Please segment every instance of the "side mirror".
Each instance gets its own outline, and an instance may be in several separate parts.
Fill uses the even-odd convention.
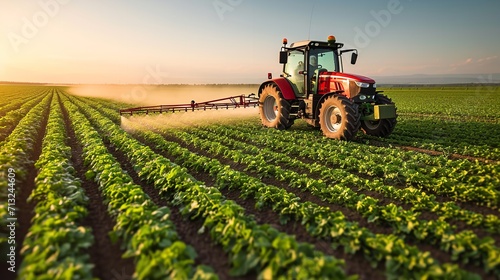
[[[282,64],[286,64],[287,62],[288,56],[288,52],[286,51],[280,51],[279,56],[279,63]]]
[[[355,65],[354,64],[356,63],[358,55],[357,53],[353,52],[351,56],[351,64]]]

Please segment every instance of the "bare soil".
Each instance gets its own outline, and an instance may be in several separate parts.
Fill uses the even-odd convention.
[[[94,238],[94,242],[88,251],[91,261],[94,265],[93,276],[102,279],[131,279],[134,272],[135,265],[132,258],[124,259],[121,257],[124,252],[120,247],[120,241],[115,244],[111,241],[109,234],[112,230],[115,223],[114,219],[108,214],[107,207],[102,198],[98,185],[94,182],[86,179],[85,173],[88,169],[84,166],[82,156],[82,146],[77,140],[69,118],[68,113],[63,105],[63,112],[68,139],[68,144],[71,148],[72,152],[72,163],[76,171],[77,176],[82,181],[82,185],[89,200],[88,211],[88,215],[82,222],[82,226],[91,228]]]

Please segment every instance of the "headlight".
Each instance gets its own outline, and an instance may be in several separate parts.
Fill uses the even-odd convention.
[[[356,85],[362,88],[368,88],[370,84],[369,83],[359,82],[356,81],[356,83],[355,81]]]
[[[377,86],[375,82],[373,85],[373,88],[376,88]]]

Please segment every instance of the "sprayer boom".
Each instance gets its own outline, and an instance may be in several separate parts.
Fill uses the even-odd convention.
[[[124,109],[119,110],[120,115],[133,114],[165,113],[169,112],[190,111],[201,110],[224,109],[246,107],[255,107],[259,104],[258,100],[255,96],[255,94],[251,94],[247,96],[243,95],[233,96],[198,103],[193,100],[188,104],[160,105],[139,107]]]

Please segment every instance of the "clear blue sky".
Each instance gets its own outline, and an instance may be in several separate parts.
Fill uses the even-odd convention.
[[[425,74],[481,74],[500,73],[500,0],[455,1],[451,0],[415,0],[337,1],[317,0],[313,1],[259,0],[173,0],[169,1],[137,0],[50,0],[22,1],[0,0],[0,80],[67,83],[258,83],[266,80],[268,71],[278,76],[282,67],[278,63],[278,54],[283,36],[291,42],[306,39],[325,40],[328,35],[334,35],[349,48],[359,48],[358,64],[346,67],[345,71],[370,76]]]

